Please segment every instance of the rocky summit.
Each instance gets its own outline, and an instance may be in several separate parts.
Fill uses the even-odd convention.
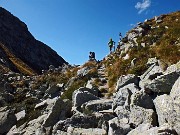
[[[120,45],[114,52],[112,52],[101,61],[97,61],[92,59],[80,66],[65,64],[57,68],[52,65],[40,75],[26,76],[28,75],[13,72],[1,73],[0,76],[0,135],[17,135],[179,135],[180,133],[180,42],[180,12],[175,12],[170,14],[152,18],[141,23],[131,30],[119,41]],[[13,52],[13,47],[8,48],[14,40],[10,40],[6,47],[4,42],[1,47]],[[6,11],[2,9],[3,15],[0,11],[1,16],[7,14],[19,22],[19,20]],[[27,29],[23,22],[21,24],[25,31],[26,35],[31,33],[26,33]],[[2,54],[7,55],[5,50]],[[36,40],[30,36],[34,42]],[[3,30],[8,32],[7,28]],[[22,46],[25,44],[19,44]]]
[[[29,75],[37,73],[40,73],[42,69],[43,70],[48,69],[49,65],[54,65],[55,67],[62,66],[63,63],[66,63],[64,59],[61,57],[53,50],[49,47],[43,43],[35,39],[28,30],[26,24],[21,21],[16,17],[14,16],[9,12],[1,7],[0,8],[0,67],[2,67],[2,71],[9,71],[9,70],[17,72],[24,73]]]

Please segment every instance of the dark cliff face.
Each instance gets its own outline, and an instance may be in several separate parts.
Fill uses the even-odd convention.
[[[66,63],[66,61],[53,50],[49,47],[43,43],[35,39],[28,30],[26,24],[21,21],[16,17],[14,16],[9,12],[1,7],[0,8],[0,43],[2,43],[6,48],[10,52],[16,57],[21,60],[26,64],[33,70],[38,73],[40,73],[42,69],[48,69],[49,65],[53,65],[56,67],[60,66],[64,63]],[[3,52],[2,54],[1,52],[0,57],[1,58],[5,58]],[[13,70],[15,69],[13,65],[9,67],[12,71]],[[9,59],[7,58],[11,56],[7,56],[6,59]],[[0,50],[4,50],[1,47]]]

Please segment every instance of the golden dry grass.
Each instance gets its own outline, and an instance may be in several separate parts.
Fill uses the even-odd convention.
[[[28,75],[34,75],[37,73],[32,69],[20,59],[15,56],[14,54],[9,51],[7,47],[6,47],[1,43],[0,42],[0,46],[4,51],[8,57],[10,61],[14,64],[21,73]]]

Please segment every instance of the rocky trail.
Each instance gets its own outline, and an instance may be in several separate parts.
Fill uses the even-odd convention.
[[[98,70],[98,78],[99,78],[101,82],[101,86],[99,86],[99,89],[103,90],[107,92],[109,90],[108,81],[108,77],[106,71],[105,72],[106,69],[104,65],[103,65],[99,67]],[[104,95],[105,95],[105,93],[101,93]]]
[[[151,63],[148,70],[141,76],[137,76],[132,74],[120,76],[116,85],[116,91],[110,99],[103,96],[99,96],[101,86],[99,87],[95,87],[89,83],[84,87],[81,87],[74,91],[72,95],[72,101],[68,99],[62,99],[61,96],[64,91],[66,91],[63,85],[58,84],[49,86],[43,85],[37,89],[32,91],[30,85],[23,89],[19,87],[18,89],[14,90],[10,84],[6,80],[6,83],[1,82],[1,96],[0,101],[1,105],[0,116],[1,120],[0,125],[0,133],[3,134],[7,133],[8,135],[19,134],[23,134],[28,135],[32,134],[41,135],[77,135],[83,134],[88,135],[127,135],[135,135],[139,134],[146,135],[169,134],[176,135],[180,133],[179,129],[180,125],[179,113],[180,107],[179,108],[180,72],[180,63],[172,65],[164,71],[156,69],[161,69],[157,62],[156,58],[149,59],[148,63]],[[7,80],[27,80],[29,83],[33,83],[34,79],[16,76],[19,74],[7,74],[6,76]],[[106,79],[105,67],[99,67],[98,69],[99,79]],[[10,107],[5,106],[15,101],[16,103],[16,112]],[[102,87],[107,88],[107,81]],[[17,102],[17,94],[19,95],[18,98],[23,98]],[[25,108],[22,104],[26,104],[29,109]],[[52,70],[49,72],[57,72]]]
[[[4,32],[14,33],[14,26],[10,24],[12,31],[7,31],[7,28],[0,27],[3,32],[0,32],[0,39],[4,41],[8,41],[8,46],[0,48],[0,66],[8,67],[8,60],[15,64],[18,70],[22,69],[26,71],[31,63],[32,69],[36,69],[39,73],[42,69],[42,74],[34,74],[28,75],[26,74],[13,72],[13,66],[4,72],[0,73],[0,135],[180,135],[180,82],[179,31],[179,17],[180,13],[178,12],[169,15],[163,15],[141,23],[127,33],[125,37],[119,42],[121,46],[118,50],[108,55],[101,61],[90,60],[82,65],[70,65],[49,48],[48,55],[45,51],[48,47],[42,43],[34,39],[27,29],[26,25],[21,21],[17,30],[23,29],[31,38],[27,41],[32,40],[28,45],[29,50],[39,50],[30,52],[34,62],[30,59],[29,63],[21,64],[25,61],[20,62],[20,60],[16,63],[15,59],[9,59],[10,55],[14,57],[26,52],[16,47],[10,37],[4,37]],[[8,21],[7,14],[10,18],[9,19],[19,22],[19,19],[13,17],[10,13],[1,8],[0,10],[4,12],[0,16],[4,17],[5,21]],[[40,48],[31,48],[31,42],[45,47]],[[22,42],[20,46],[26,44],[27,40],[16,37],[18,34],[14,37]],[[29,55],[23,55],[20,59],[29,61]],[[15,47],[17,52],[13,53]],[[38,56],[43,56],[39,59],[37,59]]]

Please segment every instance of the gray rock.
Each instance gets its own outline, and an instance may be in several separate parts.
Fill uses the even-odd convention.
[[[16,118],[16,117],[12,111],[11,110],[7,110],[7,109],[5,106],[4,108],[0,108],[0,134],[4,134],[8,132],[11,128],[11,127],[15,125],[17,121]]]
[[[43,101],[37,104],[36,103],[35,109],[39,109],[45,107],[49,104],[48,101],[49,100],[51,99],[47,99]]]
[[[20,132],[20,134],[31,135],[35,135],[35,134],[37,130],[37,129],[41,128],[42,124],[44,121],[44,120],[47,116],[47,114],[39,116],[37,119],[34,119],[24,125],[24,127],[20,128],[22,127],[19,128],[18,126],[18,129],[14,129],[14,132],[12,129],[11,132],[12,133]]]
[[[90,128],[86,129],[84,128],[80,128],[68,127],[67,133],[69,134],[76,135],[107,135],[106,131],[102,129],[98,128]]]
[[[83,128],[87,128],[85,129],[92,128],[102,128],[103,123],[108,121],[113,118],[114,118],[114,116],[109,114],[105,114],[97,113],[93,115],[86,115],[80,114],[82,115],[77,114],[79,115],[74,115],[70,118],[67,119],[63,121],[59,121],[53,128],[54,133],[55,132],[59,130],[67,132],[68,127]]]
[[[5,100],[1,95],[0,98],[0,107],[4,107],[8,105],[7,104]]]
[[[4,85],[4,91],[8,93],[14,93],[15,91],[13,87],[10,83],[6,82]]]
[[[148,123],[146,124],[141,124],[136,128],[132,130],[127,134],[130,135],[177,135],[177,133],[169,124],[165,124],[159,127],[152,127],[152,125]]]
[[[36,130],[35,135],[51,135],[52,133],[51,134],[52,131],[52,127],[44,127],[42,126]]]
[[[158,96],[154,101],[154,103],[158,117],[158,121],[160,126],[162,125],[168,121],[170,120],[168,119],[173,119],[175,118],[169,116],[172,116],[172,112],[174,115],[173,110],[173,104],[172,106],[173,102],[172,104],[173,101],[171,97],[165,94],[164,95]]]
[[[53,131],[52,135],[69,135],[67,132],[59,130],[55,131]]]
[[[49,86],[49,87],[45,92],[45,98],[48,94],[51,98],[58,97],[60,94],[61,88],[56,85],[52,85],[54,86]]]
[[[86,88],[92,89],[94,87],[93,84],[93,80],[88,80],[87,85],[86,83]]]
[[[115,89],[116,89],[117,92],[118,90],[126,85],[131,84],[129,83],[133,83],[138,86],[139,84],[139,78],[136,76],[132,74],[128,74],[127,76],[122,75],[122,77],[121,75],[118,81]]]
[[[54,71],[55,69],[56,68],[52,65],[49,66],[49,71]]]
[[[71,86],[76,80],[76,79],[77,78],[73,77],[71,78],[70,78],[68,82],[67,82],[65,86],[65,90],[68,90]]]
[[[141,80],[145,80],[149,79],[152,80],[156,78],[158,76],[163,74],[163,72],[161,68],[159,68],[161,67],[156,65],[156,64],[153,64],[153,66],[152,64],[144,74],[140,76]]]
[[[135,84],[129,84],[125,86],[124,87],[119,89],[119,91],[114,94],[113,101],[113,109],[114,109],[118,106],[125,106],[129,107],[130,103],[130,99],[132,94],[140,90],[138,88]]]
[[[170,93],[171,90],[173,85],[178,78],[179,76],[179,74],[175,72],[173,72],[171,73],[159,76],[151,81],[152,82],[145,83],[144,88],[145,90],[149,90],[155,92],[159,92]]]
[[[180,76],[176,81],[171,90],[170,95],[172,98],[180,97]]]
[[[164,123],[168,123],[169,124],[175,129],[178,134],[180,134],[180,105],[179,107],[180,101],[180,96],[174,97],[176,98],[163,94],[165,95],[158,96],[154,101],[155,106],[158,117],[158,121],[160,126],[164,124]]]
[[[177,63],[172,65],[168,67],[167,68],[165,72],[163,73],[166,75],[171,73],[175,73],[179,75],[180,77],[180,61],[178,62]]]
[[[162,21],[162,16],[157,16],[159,17],[155,16],[154,19],[156,22],[157,23],[161,23]]]
[[[126,135],[131,129],[129,124],[128,123],[128,119],[124,118],[125,119],[118,119],[117,117],[109,121],[109,128],[108,135]]]
[[[24,118],[26,114],[25,110],[21,111],[15,114],[15,115],[17,119],[17,121],[18,121]]]
[[[130,121],[129,123],[133,124],[135,127],[143,123],[149,123],[154,126],[158,125],[157,124],[156,116],[155,112],[151,109],[145,109],[141,107],[137,106],[133,106],[135,107],[131,108],[130,119],[129,117]]]
[[[153,126],[149,123],[145,123],[147,124],[144,123],[142,124],[141,124],[137,127],[129,132],[127,135],[145,135],[144,132],[145,132],[151,128]]]
[[[90,68],[89,67],[85,67],[83,68],[78,70],[77,72],[77,76],[82,77],[87,75],[90,70]]]
[[[173,135],[177,135],[180,133],[177,133],[173,127],[167,123],[164,124],[157,129],[158,134],[163,135],[169,135],[169,134]],[[150,130],[151,130],[151,129],[150,128]]]
[[[21,133],[17,128],[15,124],[9,131],[7,134],[8,135],[20,135]],[[21,129],[21,131],[22,131],[22,130]]]
[[[134,106],[138,106],[142,107],[146,109],[153,109],[154,107],[154,105],[153,101],[150,96],[142,91],[139,91],[137,92],[133,94],[132,94],[131,98],[131,102],[130,106],[133,107]]]
[[[2,96],[7,103],[9,103],[13,102],[14,98],[14,95],[9,93],[3,93]]]
[[[93,89],[92,92],[90,89],[86,88],[81,88],[73,92],[72,100],[73,102],[73,106],[76,107],[80,107],[82,104],[91,100],[95,100],[100,99],[98,97],[91,93],[94,93]]]
[[[152,64],[144,74],[140,76],[141,80],[139,83],[139,86],[143,89],[145,86],[146,85],[153,82],[151,82],[151,81],[159,76],[163,74],[163,72],[160,66],[156,65],[157,64]],[[147,90],[146,88],[146,92],[149,92]]]
[[[122,106],[117,106],[117,107],[114,111],[115,114],[117,115],[119,119],[125,118],[129,119],[130,111],[130,110],[125,108]]]
[[[102,99],[98,100],[94,100],[87,102],[82,105],[83,107],[82,106],[84,113],[87,112],[99,112],[100,111],[112,109],[112,105],[113,101],[110,99]]]
[[[131,67],[132,69],[135,65],[137,59],[135,57],[131,62]]]
[[[60,120],[63,120],[67,118],[71,113],[71,106],[72,108],[71,104],[72,105],[70,101],[68,100],[63,100],[59,98],[60,99],[57,99],[52,107],[51,106],[49,107],[50,106],[46,107],[49,108],[46,110],[50,110],[47,116],[44,120],[43,125],[44,127],[48,127],[52,126]],[[49,109],[50,108],[52,109]]]

